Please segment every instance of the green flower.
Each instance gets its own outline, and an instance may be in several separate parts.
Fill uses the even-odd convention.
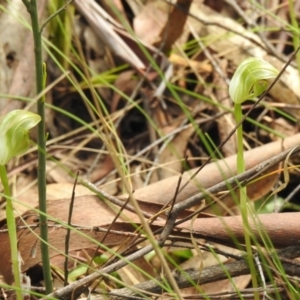
[[[253,99],[262,94],[267,88],[269,84],[269,80],[276,78],[279,72],[276,68],[269,63],[259,58],[251,57],[242,62],[238,67],[235,72],[231,80],[229,87],[229,94],[231,98],[235,103],[240,104],[247,100]]]
[[[29,130],[39,123],[41,119],[39,115],[31,112],[20,110],[15,110],[10,112],[6,115],[0,119],[0,165],[4,165],[8,163],[9,160],[15,156],[21,155],[27,151],[29,147],[30,143]]]

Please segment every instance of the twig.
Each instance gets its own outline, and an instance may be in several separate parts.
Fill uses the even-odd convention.
[[[266,289],[266,282],[263,272],[260,260],[258,255],[257,254],[256,252],[254,255],[254,260],[256,264],[258,271],[259,272],[262,283],[263,289],[264,287],[263,300],[265,300],[267,296]]]
[[[84,180],[84,179],[80,181],[82,185],[83,185],[93,192],[95,192],[98,197],[106,199],[112,203],[122,208],[124,205],[124,201],[121,200],[116,197],[113,196],[100,189],[95,185],[87,180]],[[131,205],[126,203],[125,208],[125,209],[134,213],[135,213],[135,210],[133,206]],[[143,216],[147,218],[151,218],[153,217],[152,214],[142,211]]]
[[[200,285],[228,278],[228,274],[233,277],[249,274],[249,268],[247,262],[243,260],[223,265],[212,266],[201,270],[193,268],[185,270],[179,274],[174,272],[174,276],[180,288],[190,287],[192,283],[198,280]],[[145,294],[150,293],[158,293],[160,290],[160,286],[156,283],[161,281],[159,277],[154,280],[146,281],[138,284],[130,288],[125,288],[112,290],[104,296],[112,300],[118,300],[133,296],[134,297],[137,293],[133,290],[141,291],[145,291]],[[290,259],[299,257],[300,253],[300,245],[292,246],[273,253],[270,256],[280,257],[280,259]],[[293,276],[300,273],[299,270],[289,268],[289,262],[284,263],[283,261],[283,266],[287,274]],[[105,299],[100,296],[93,299],[96,300]],[[259,289],[263,294],[265,289]],[[223,270],[226,269],[226,272]]]
[[[73,211],[75,196],[75,190],[77,183],[78,176],[78,172],[77,172],[73,188],[72,193],[71,199],[69,207],[68,221],[67,224],[68,224],[66,237],[65,240],[65,253],[64,272],[64,286],[67,286],[68,282],[68,263],[69,245],[71,232],[71,228],[72,226],[71,222]]]
[[[293,150],[293,153],[297,153],[300,151],[300,147],[295,148],[297,149],[289,149],[275,156],[261,164],[258,165],[239,175],[230,178],[222,182],[211,187],[206,190],[183,201],[175,204],[174,209],[176,212],[180,212],[193,206],[197,204],[206,197],[207,194],[215,194],[222,191],[227,190],[229,184],[233,188],[237,186],[238,184],[242,185],[246,185],[268,169],[279,162],[280,162],[286,158],[292,150]],[[176,225],[187,220],[183,219],[176,223]]]
[[[99,243],[99,244],[103,244],[108,235],[111,231],[113,226],[125,208],[129,201],[129,199],[130,201],[129,196],[121,208],[118,212],[109,226],[107,230]],[[93,259],[100,248],[100,246],[98,245],[93,254],[89,264],[89,268],[87,268],[86,275],[88,275],[89,269],[92,263]],[[103,265],[106,266],[108,264],[109,260],[109,258],[106,263]],[[134,238],[136,237],[135,235]]]

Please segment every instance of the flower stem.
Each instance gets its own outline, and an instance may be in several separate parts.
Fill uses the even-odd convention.
[[[250,271],[251,273],[252,283],[254,290],[257,289],[258,285],[256,276],[256,272],[251,244],[249,221],[248,220],[248,214],[247,191],[247,187],[240,187],[240,206],[243,223],[244,228],[245,242],[248,260]],[[238,148],[237,156],[237,173],[240,174],[245,172],[244,154],[243,147],[243,129],[242,124],[237,128],[237,150]],[[236,123],[239,124],[242,120],[242,111],[241,104],[235,103],[234,108]],[[258,300],[259,296],[258,292],[254,292],[254,297]]]
[[[11,193],[8,181],[6,168],[5,165],[0,165],[0,175],[3,187],[4,187],[4,192],[6,200],[6,213],[7,225],[10,243],[11,252],[11,256],[12,266],[15,284],[16,290],[17,300],[23,300],[22,292],[21,279],[19,265],[18,245],[17,238],[17,234],[13,206],[11,198]]]

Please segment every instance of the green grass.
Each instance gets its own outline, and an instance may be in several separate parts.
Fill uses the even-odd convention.
[[[62,78],[48,93],[55,94],[60,88],[64,87],[67,95],[75,95],[81,98],[82,104],[86,109],[88,115],[83,117],[60,107],[59,101],[53,104],[45,103],[46,107],[55,113],[58,122],[64,118],[71,121],[77,126],[63,136],[49,136],[47,147],[52,145],[58,147],[63,143],[68,142],[80,132],[93,136],[93,140],[101,144],[101,149],[95,149],[90,143],[79,149],[73,144],[65,145],[71,149],[73,155],[84,151],[88,157],[96,152],[101,156],[110,152],[117,175],[115,179],[120,182],[119,190],[134,195],[132,188],[135,175],[132,165],[132,151],[120,136],[121,120],[127,117],[127,114],[135,109],[140,113],[148,127],[153,131],[155,138],[163,140],[157,145],[157,150],[144,157],[134,159],[134,163],[141,166],[140,176],[153,167],[163,167],[159,162],[153,161],[153,155],[166,147],[178,161],[184,162],[184,158],[170,139],[166,139],[167,135],[146,108],[142,91],[133,98],[117,88],[114,83],[125,70],[131,70],[131,66],[124,64],[117,65],[106,71],[97,73],[88,64],[80,41],[70,24],[74,21],[74,10],[72,6],[68,6],[66,11],[51,20],[51,24],[48,28],[51,39],[44,37],[43,42],[44,50],[52,61]],[[183,124],[192,124],[195,131],[193,138],[202,148],[207,157],[213,155],[213,160],[222,159],[222,151],[215,152],[218,140],[212,131],[207,132],[204,125],[199,126],[199,115],[195,114],[193,101],[189,102],[185,99],[192,99],[204,105],[208,111],[212,112],[220,111],[226,114],[233,114],[233,109],[215,101],[204,91],[219,89],[208,77],[202,77],[188,68],[182,77],[166,82],[166,92],[163,96],[164,101],[177,112],[173,118],[174,123],[180,117]],[[147,227],[145,219],[140,215],[141,221],[145,226],[141,232],[142,236],[148,236],[148,243],[153,245],[156,250],[153,255],[165,263],[161,271],[167,270],[167,277],[172,270],[177,268],[180,273],[184,272],[176,260],[179,255],[182,260],[190,258],[183,258],[179,251],[174,257],[174,252],[157,247],[155,238]],[[271,263],[281,275],[282,280],[285,284],[290,296],[296,299],[297,291],[288,276],[285,274],[279,258],[275,256],[272,262],[264,258],[263,252],[271,253],[274,249],[266,234],[262,232],[265,242],[266,249],[258,248],[259,256],[262,264],[267,265]],[[107,256],[122,260],[127,260],[118,251],[98,242],[83,232],[67,225],[53,216],[45,214],[48,219],[71,229],[74,233],[84,236],[102,249]],[[102,98],[98,90],[104,88],[120,96],[122,105],[117,111],[111,112],[107,100]],[[196,40],[190,39],[181,49],[189,57],[196,57],[202,53]],[[143,45],[139,44],[153,69],[158,73],[157,83],[166,79],[164,72]],[[281,133],[249,116],[246,121],[252,126],[264,131],[267,135],[271,133],[282,138]],[[292,124],[296,124],[296,119],[280,109],[272,107],[266,102],[260,104],[273,113],[282,117]],[[73,281],[88,268],[88,263],[78,262],[78,266],[73,268],[71,275]],[[109,286],[109,282],[115,282],[115,286],[126,286],[116,270],[113,276],[109,276],[108,284],[97,285],[102,287]],[[55,161],[59,167],[64,168],[75,178],[76,172],[70,169],[49,152],[47,159]],[[176,295],[176,287],[164,281],[158,283],[165,292]],[[129,33],[134,36],[133,32],[122,15],[113,7],[114,12]],[[132,261],[127,263],[148,279],[155,279]],[[294,34],[294,45],[297,45],[296,34],[298,28],[294,22],[287,24],[282,21]],[[65,2],[52,0],[49,10],[52,14]],[[208,46],[215,41],[213,36],[201,36],[202,41]],[[270,283],[276,285],[276,279],[271,271],[266,276]],[[204,86],[200,93],[193,90],[200,82]],[[20,101],[27,103],[35,100],[19,96]],[[143,80],[140,75],[134,73],[134,79]],[[198,290],[197,282],[191,282],[191,286]],[[184,80],[186,86],[179,85],[179,78]],[[22,16],[17,16],[17,22],[24,22]],[[141,214],[136,202],[133,201],[138,214]],[[111,205],[111,209],[117,212],[119,208]],[[235,289],[241,300],[242,295],[236,287]],[[273,13],[269,12],[270,18],[277,17]],[[133,224],[134,231],[138,229],[137,224]],[[258,26],[255,31],[264,30]],[[210,295],[202,295],[208,300]],[[280,299],[279,291],[275,298]],[[145,246],[144,241],[138,248]],[[255,240],[251,244],[258,246]],[[97,271],[91,267],[90,272]],[[187,169],[191,167],[187,161]],[[63,255],[63,251],[56,249]],[[230,282],[233,279],[228,275]],[[143,87],[148,87],[146,82]],[[25,206],[27,204],[18,202]],[[251,214],[256,215],[253,210]],[[226,35],[221,38],[226,39]],[[5,98],[5,94],[0,97]]]

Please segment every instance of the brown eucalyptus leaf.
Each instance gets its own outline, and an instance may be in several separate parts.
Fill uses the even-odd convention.
[[[38,204],[38,189],[37,184],[31,185],[26,182],[34,180],[33,176],[19,176],[16,189],[17,193],[13,196],[19,201],[13,205],[18,215],[22,215],[28,210],[28,206],[31,207],[36,207]],[[53,200],[67,199],[71,199],[74,183],[52,183],[51,184],[47,184],[46,195],[48,201]],[[77,184],[75,191],[75,196],[77,197],[91,195],[95,194],[89,190],[85,187],[83,185]],[[0,221],[6,220],[6,214],[5,209],[0,211]],[[20,182],[20,178],[24,179],[24,183]],[[23,186],[26,184],[27,183],[27,186]]]
[[[207,164],[196,176],[191,182],[190,177],[199,169],[193,169],[187,172],[183,173],[182,177],[181,186],[187,184],[183,190],[178,195],[175,202],[180,202],[198,193],[202,190],[213,186],[237,174],[236,169],[236,154],[214,163]],[[173,176],[160,181],[139,189],[135,191],[134,195],[140,202],[151,204],[148,209],[150,209],[156,205],[166,205],[173,199],[177,184],[178,184],[179,176]],[[246,151],[244,156],[246,169],[247,170],[256,166],[271,158],[289,148],[295,147],[300,144],[300,133],[299,133],[285,139],[266,144],[257,148]],[[271,185],[276,182],[278,174],[276,174],[271,177],[266,177],[264,182],[261,183],[262,187],[266,184],[267,189],[263,190],[262,188],[256,189],[255,186],[249,188],[249,198],[255,200],[268,192]]]
[[[286,246],[295,245],[300,243],[300,233],[299,222],[300,212],[294,213],[279,213],[251,215],[249,217],[250,234],[259,242],[261,243],[263,234],[268,235],[269,240],[272,241],[275,248],[288,247]],[[193,233],[195,238],[201,238],[219,242],[222,241],[226,243],[231,242],[233,235],[239,243],[244,243],[245,239],[244,234],[244,224],[241,216],[231,216],[227,217],[197,218],[193,224]],[[180,234],[185,235],[189,235],[190,225],[189,221],[178,225],[181,229],[186,228],[186,233],[182,230]]]
[[[107,229],[114,219],[116,214],[112,205],[104,203],[95,196],[84,196],[75,198],[72,217],[72,225],[75,227],[81,226],[80,233],[72,230],[69,248],[70,252],[83,249],[95,247],[95,241],[101,241],[106,232],[93,230],[94,226],[100,227],[103,229]],[[23,216],[26,224],[18,217],[17,222],[18,226],[34,226],[30,228],[34,233],[26,228],[18,230],[18,245],[21,256],[24,262],[22,265],[22,272],[27,270],[41,261],[40,245],[39,240],[38,215],[35,211],[28,211]],[[110,247],[118,245],[127,238],[126,232],[132,232],[134,229],[131,224],[132,222],[139,223],[138,217],[133,213],[126,211],[113,229],[119,231],[119,234],[110,234],[106,239],[104,244]],[[0,272],[4,277],[7,283],[12,283],[13,278],[11,265],[8,233],[2,231],[0,234],[0,258],[1,256]],[[49,221],[49,224],[59,226],[49,227],[50,258],[64,253],[66,230],[57,223]],[[68,218],[70,199],[60,199],[62,200],[49,201],[47,212],[50,216],[62,222],[67,222]]]
[[[22,16],[24,22],[30,22],[30,15],[27,13],[25,5],[19,1],[5,1],[0,4],[3,5],[3,11],[8,10],[8,12],[1,14],[0,25],[1,37],[0,46],[1,84],[0,82],[1,93],[15,96],[28,97],[33,90],[35,77],[34,62],[33,40],[32,33],[20,20],[18,16]],[[0,115],[6,115],[9,111],[22,108],[24,103],[19,100],[7,98],[0,101]],[[39,1],[38,10],[38,13],[41,20],[45,13],[46,0]]]
[[[161,32],[160,31],[159,39],[154,45],[160,49],[162,45],[162,51],[169,52],[176,41],[182,34],[185,26],[188,15],[189,8],[192,3],[192,0],[177,0],[175,5],[172,7],[171,11],[168,15],[168,19]]]
[[[117,22],[99,5],[95,1],[89,0],[81,1],[75,0],[74,3],[79,12],[81,13],[98,36],[115,54],[141,72],[144,73],[147,68],[149,61],[140,46],[125,29],[121,24]],[[168,60],[164,55],[157,53],[156,49],[150,45],[143,44],[144,47],[152,54],[156,56],[159,65],[168,65]],[[151,76],[156,76],[153,72],[150,76],[148,71],[146,75],[150,80]]]
[[[149,44],[154,44],[157,40],[160,32],[167,21],[168,15],[168,11],[169,5],[162,1],[149,2],[144,5],[139,13],[135,17],[133,21],[133,27],[135,32],[137,36],[140,40]]]

